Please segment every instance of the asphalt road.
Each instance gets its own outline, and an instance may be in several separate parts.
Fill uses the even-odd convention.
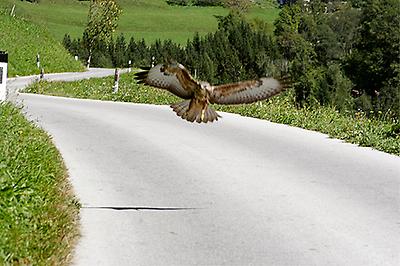
[[[50,133],[66,162],[75,191],[83,206],[81,213],[82,236],[76,250],[74,265],[400,265],[400,158],[367,148],[362,148],[333,139],[319,133],[225,113],[222,119],[212,124],[192,124],[180,119],[166,106],[158,106],[71,99],[25,94],[19,94],[28,116]]]
[[[107,76],[114,75],[116,69],[95,68],[91,68],[87,71],[83,72],[77,72],[55,73],[44,73],[43,79],[47,81],[73,81],[85,79],[103,77]],[[19,91],[24,88],[30,84],[39,80],[39,75],[30,75],[32,76],[15,77],[7,79],[7,86],[8,94],[7,92],[8,97],[7,98],[12,101],[16,101]],[[120,71],[122,73],[127,71],[127,68]]]

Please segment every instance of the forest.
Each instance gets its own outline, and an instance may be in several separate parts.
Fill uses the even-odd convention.
[[[101,67],[135,67],[146,66],[167,60],[174,59],[185,65],[197,78],[207,80],[215,84],[266,76],[276,76],[289,75],[293,82],[297,106],[329,105],[341,112],[360,113],[381,118],[398,120],[400,111],[400,6],[397,0],[337,1],[309,1],[297,0],[282,4],[279,16],[275,23],[273,35],[267,31],[268,25],[259,20],[246,20],[241,14],[233,12],[225,17],[218,17],[218,28],[216,32],[203,36],[196,35],[183,46],[177,44],[170,40],[159,40],[150,44],[135,38],[125,39],[124,35],[120,35],[110,41],[97,40],[92,53],[91,65]],[[87,38],[84,33],[82,38],[73,39],[66,33],[63,43],[73,56],[77,56],[84,62],[88,59]]]

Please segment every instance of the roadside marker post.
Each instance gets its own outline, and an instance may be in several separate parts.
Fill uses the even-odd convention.
[[[8,55],[6,52],[0,51],[0,102],[2,102],[6,100],[7,94],[7,89],[6,85],[7,81],[7,74],[8,68],[7,70],[8,64]]]
[[[44,78],[44,68],[41,68],[39,78],[39,80],[43,80]]]
[[[41,54],[37,53],[36,59],[36,63],[39,70],[40,68],[40,55]]]
[[[119,88],[119,83],[120,75],[119,70],[117,67],[115,70],[114,80],[113,93],[117,93]]]
[[[14,4],[11,11],[10,15],[11,17],[15,17],[15,12],[14,14],[15,8],[15,4]]]

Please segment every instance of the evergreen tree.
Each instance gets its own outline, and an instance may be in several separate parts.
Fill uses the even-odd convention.
[[[218,83],[233,82],[242,80],[242,76],[245,71],[239,59],[238,52],[233,47],[230,43],[227,34],[223,31],[217,31],[214,36],[214,44],[216,52],[215,54],[216,64],[216,74],[218,78]]]
[[[123,34],[121,34],[117,37],[116,42],[114,48],[113,60],[114,66],[119,67],[126,67],[128,63],[127,55],[126,54],[126,50],[127,50],[125,38]]]
[[[97,40],[93,48],[92,57],[92,66],[99,67],[111,68],[114,67],[113,59],[111,54],[112,50],[113,49],[110,50],[111,47],[115,47],[113,43],[108,43],[103,40]]]
[[[63,40],[63,42],[62,43],[65,48],[70,52],[71,52],[72,47],[72,43],[71,38],[69,34],[65,34]]]
[[[131,65],[133,66],[137,66],[137,61],[139,57],[138,48],[138,46],[134,38],[132,36],[127,47],[126,52],[127,59],[131,61]]]
[[[164,58],[163,52],[162,49],[162,43],[160,39],[158,39],[152,44],[151,44],[149,52],[151,61],[154,65],[160,62],[166,61],[164,60],[168,58]],[[153,61],[154,59],[154,63]]]
[[[151,63],[151,58],[150,51],[144,39],[141,39],[137,46],[139,56],[138,60],[136,60],[138,66],[143,66],[150,65]]]

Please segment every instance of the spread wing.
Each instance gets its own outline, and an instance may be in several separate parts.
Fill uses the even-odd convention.
[[[288,79],[262,78],[257,80],[253,80],[215,86],[211,94],[210,101],[211,103],[224,104],[235,104],[250,103],[266,99],[271,97],[285,90],[290,87],[290,83]]]
[[[142,68],[146,71],[139,72],[135,74],[135,79],[140,83],[148,85],[167,90],[172,93],[181,98],[188,99],[192,98],[193,92],[197,86],[199,86],[198,82],[193,79],[185,67],[184,68],[181,64],[174,63],[170,64],[159,64],[151,68],[146,69]]]

